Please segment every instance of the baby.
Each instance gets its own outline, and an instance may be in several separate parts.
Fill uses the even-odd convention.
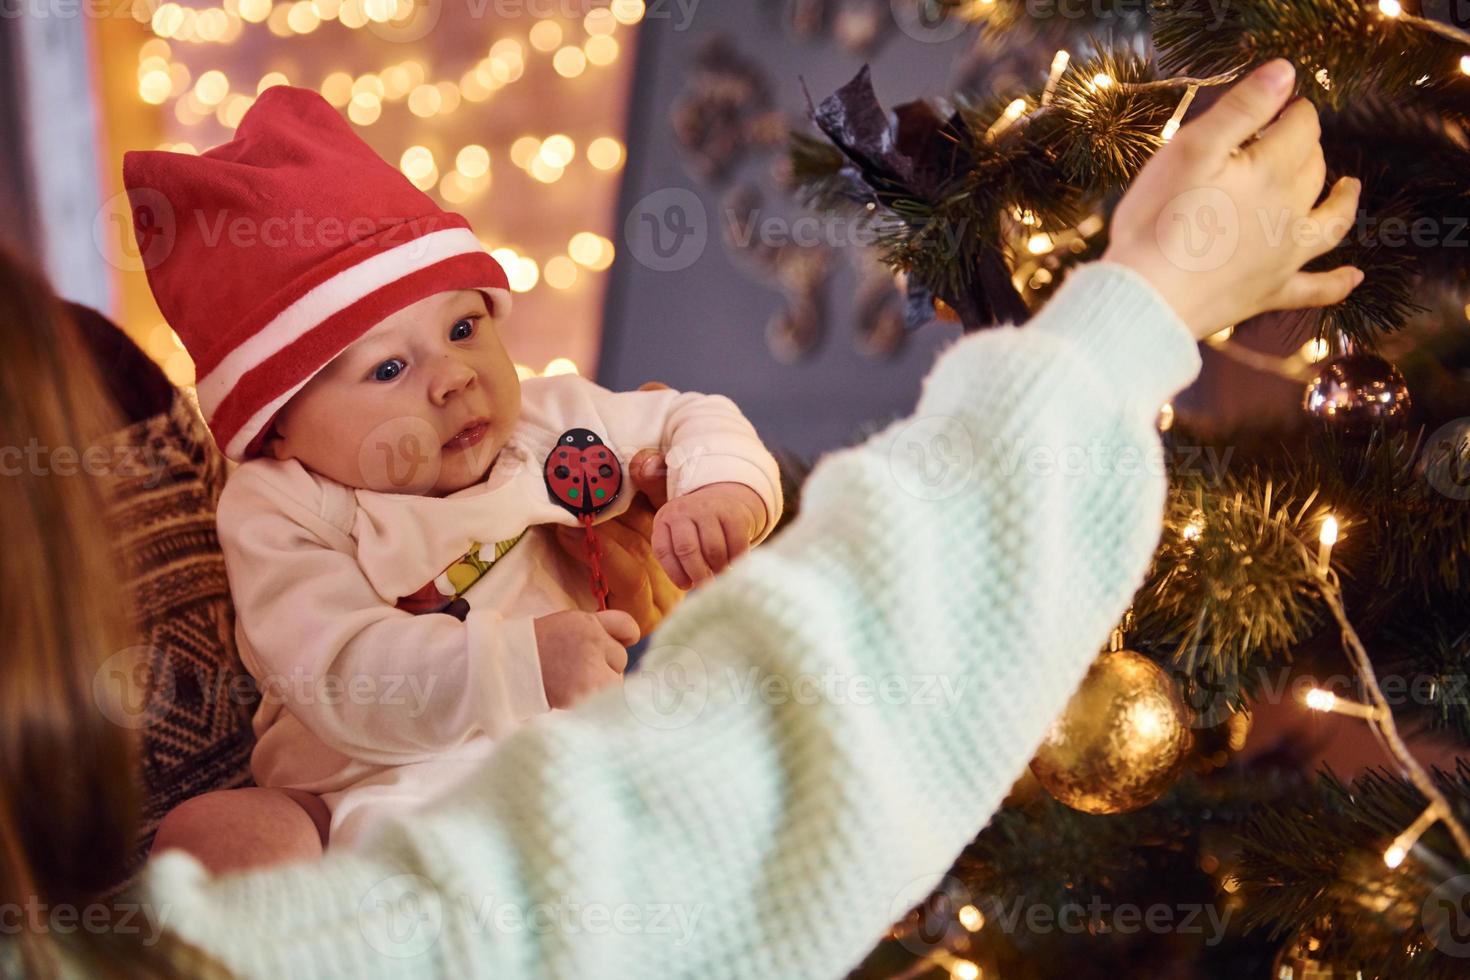
[[[225,455],[240,462],[218,502],[218,527],[237,615],[237,646],[263,697],[254,719],[253,777],[260,787],[318,796],[329,808],[332,846],[352,845],[380,819],[419,806],[463,777],[501,738],[529,719],[572,703],[597,675],[621,670],[638,629],[626,614],[601,612],[594,578],[557,547],[555,529],[614,517],[626,510],[633,492],[623,472],[635,451],[654,447],[667,455],[669,500],[654,517],[654,549],[674,583],[688,587],[718,572],[773,529],[783,507],[776,464],[733,403],[723,397],[663,391],[613,393],[572,374],[520,381],[497,333],[511,302],[505,274],[460,216],[442,211],[355,135],[336,111],[312,91],[281,86],[263,92],[230,141],[201,155],[128,152],[123,165],[139,248],[158,304],[197,362],[199,403]]]

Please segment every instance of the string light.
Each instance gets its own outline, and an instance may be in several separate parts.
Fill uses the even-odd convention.
[[[257,95],[261,94],[267,89],[271,87],[290,84],[288,77],[284,73],[272,71],[266,74],[259,80],[256,90]]]
[[[565,290],[571,288],[576,282],[579,276],[577,264],[569,257],[564,255],[559,255],[547,261],[543,268],[543,279],[552,287],[559,290]]]
[[[1401,16],[1403,12],[1403,8],[1399,0],[1379,0],[1379,10],[1386,16],[1390,18],[1397,18]]]
[[[1027,246],[1032,255],[1042,255],[1051,252],[1054,248],[1054,242],[1050,235],[1043,233],[1039,233],[1030,237]]]
[[[1333,545],[1337,542],[1339,533],[1338,523],[1335,516],[1329,514],[1324,518],[1319,536],[1318,569],[1319,574],[1326,576],[1330,566],[1330,556]]]
[[[1324,339],[1318,338],[1310,341],[1303,345],[1299,353],[1302,358],[1312,363],[1320,361],[1327,357],[1331,352],[1329,343]]]
[[[1183,118],[1198,93],[1199,84],[1191,84],[1187,87],[1186,92],[1177,108],[1163,129],[1161,137],[1163,142],[1169,142],[1181,127]]]
[[[567,254],[577,263],[593,271],[603,271],[610,267],[615,258],[615,248],[610,240],[591,232],[580,232],[570,240]]]
[[[558,357],[550,361],[542,371],[542,376],[576,375],[580,373],[578,367],[575,362],[568,358]]]
[[[642,21],[646,11],[644,0],[612,0],[609,9],[618,23],[628,27]]]
[[[1054,95],[1055,89],[1070,61],[1070,53],[1065,50],[1059,50],[1055,55],[1052,63],[1048,80],[1041,101],[1041,106],[1049,105]]]
[[[584,44],[583,49],[587,62],[595,66],[603,67],[613,64],[619,55],[619,44],[614,38],[606,36],[595,36],[588,39]]]
[[[599,137],[591,142],[587,149],[587,157],[589,162],[595,168],[602,171],[610,171],[618,169],[622,165],[624,158],[624,149],[622,145],[617,139],[610,137]]]
[[[1403,831],[1384,852],[1383,859],[1386,866],[1390,869],[1395,869],[1401,865],[1408,852],[1433,823],[1439,819],[1440,813],[1438,803],[1431,803],[1410,826]]]
[[[1313,688],[1306,693],[1304,700],[1308,708],[1324,713],[1334,713],[1363,719],[1372,722],[1382,721],[1384,714],[1381,709],[1348,699],[1340,698],[1332,692],[1318,688]]]
[[[548,53],[555,50],[561,46],[564,34],[561,25],[553,20],[548,19],[540,21],[532,27],[529,33],[529,40],[532,47],[541,52]]]
[[[958,909],[957,918],[963,927],[972,932],[978,931],[985,926],[985,917],[979,908],[972,904],[968,904]]]
[[[957,959],[950,967],[950,975],[953,980],[978,980],[981,974],[980,968],[973,962],[961,959]]]
[[[576,152],[575,143],[567,136],[563,134],[554,134],[541,143],[538,154],[549,166],[562,169],[569,165],[575,158]]]
[[[1470,77],[1470,55],[1464,55],[1460,60],[1459,64],[1461,72]]]
[[[586,55],[581,48],[567,46],[558,50],[553,58],[553,67],[558,74],[567,78],[577,78],[586,70],[588,60]]]
[[[1017,98],[1010,103],[992,126],[987,130],[986,139],[993,139],[1008,128],[1025,113],[1027,103],[1024,98]]]
[[[456,156],[456,170],[465,177],[473,180],[484,176],[488,173],[490,166],[490,158],[488,150],[484,147],[476,144],[471,144],[462,148]]]

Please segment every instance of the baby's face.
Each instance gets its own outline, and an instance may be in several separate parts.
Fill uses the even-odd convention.
[[[263,454],[279,459],[295,458],[307,468],[347,486],[389,492],[439,496],[457,491],[482,480],[519,420],[520,382],[479,291],[442,292],[413,304],[375,325],[307,383],[286,405],[274,424],[278,438],[269,439]]]

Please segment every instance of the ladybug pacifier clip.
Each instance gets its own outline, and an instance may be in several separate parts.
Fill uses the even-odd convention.
[[[593,526],[596,516],[616,500],[622,487],[622,469],[617,457],[595,433],[587,429],[570,429],[562,434],[546,460],[544,472],[550,499],[574,515],[583,527],[593,590],[598,599],[599,609],[606,610],[609,590],[601,568],[601,547]]]

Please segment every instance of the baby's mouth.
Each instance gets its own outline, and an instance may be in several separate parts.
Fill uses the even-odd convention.
[[[489,424],[488,420],[481,419],[471,423],[444,444],[443,449],[448,450],[454,450],[467,449],[479,444],[488,432]]]

